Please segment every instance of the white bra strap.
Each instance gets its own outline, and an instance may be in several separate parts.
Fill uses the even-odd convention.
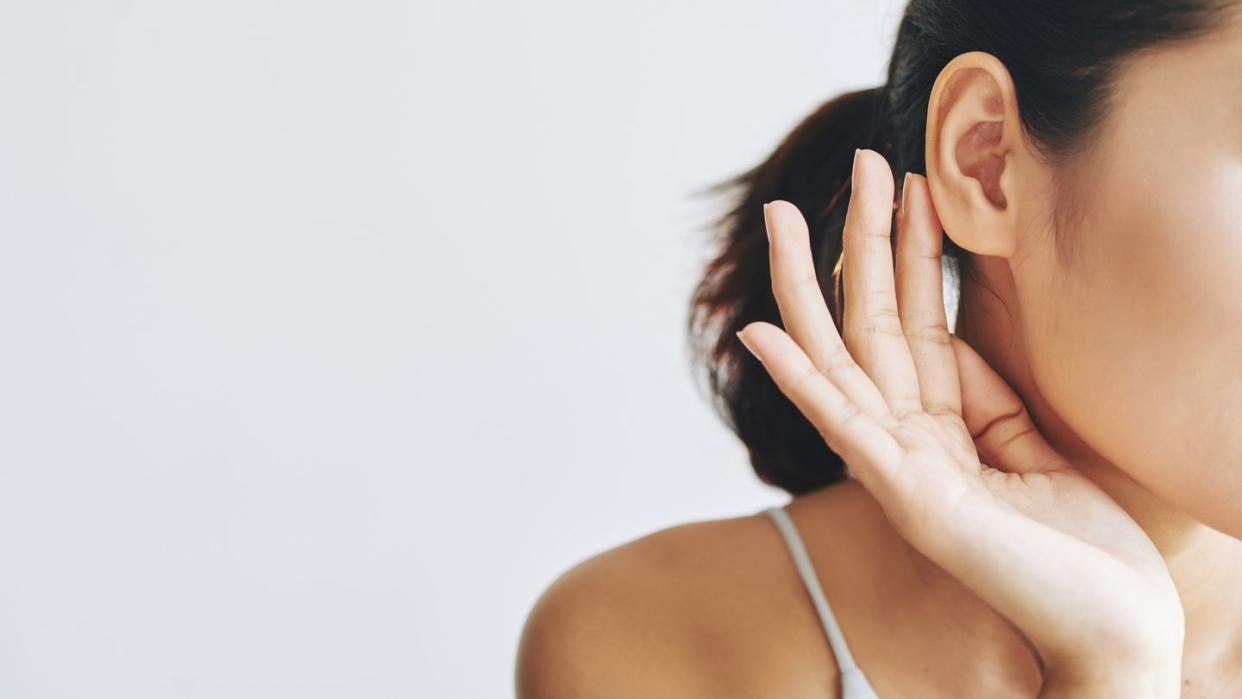
[[[826,635],[832,646],[840,670],[843,674],[855,668],[855,663],[832,611],[821,588],[802,540],[792,520],[782,506],[772,506],[763,511],[774,520],[784,538],[800,577],[809,593]]]

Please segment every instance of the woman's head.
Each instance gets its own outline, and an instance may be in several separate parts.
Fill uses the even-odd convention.
[[[1230,495],[1242,495],[1242,433],[1229,420],[1242,412],[1242,374],[1233,363],[1242,346],[1242,120],[1242,81],[1234,71],[1242,62],[1242,25],[1236,0],[1070,2],[913,0],[902,17],[885,87],[842,94],[805,119],[763,163],[713,188],[738,194],[734,206],[718,221],[720,247],[693,296],[689,331],[721,413],[747,446],[761,479],[796,494],[842,479],[844,466],[732,333],[756,319],[781,324],[771,289],[761,203],[775,199],[791,200],[806,214],[822,286],[840,328],[840,304],[832,270],[839,256],[853,150],[864,146],[884,153],[898,178],[906,171],[925,173],[946,237],[944,251],[962,270],[962,337],[990,344],[1016,389],[1082,446],[1115,463],[1147,487],[1222,527]]]

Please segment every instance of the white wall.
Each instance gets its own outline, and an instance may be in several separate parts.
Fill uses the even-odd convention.
[[[807,112],[836,92],[880,83],[902,2],[629,2],[115,1],[11,0],[0,5],[0,679],[2,697],[477,697],[510,695],[518,631],[535,596],[560,572],[585,557],[658,528],[695,519],[736,516],[786,498],[754,480],[740,448],[692,384],[682,333],[688,296],[705,256],[703,226],[716,211],[690,192],[755,163]]]

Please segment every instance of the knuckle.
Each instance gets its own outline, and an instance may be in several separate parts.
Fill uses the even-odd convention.
[[[992,443],[991,451],[998,453],[1002,451],[1016,440],[1023,436],[1034,432],[1035,428],[1028,416],[1024,405],[1019,404],[1016,409],[992,420],[976,435],[971,437],[977,442]]]
[[[912,342],[920,342],[943,346],[951,346],[951,341],[947,327],[943,324],[938,323],[910,329],[905,333],[908,340]]]
[[[958,411],[955,406],[945,403],[932,400],[924,402],[924,412],[933,416],[958,415]]]
[[[816,381],[823,379],[817,367],[812,364],[808,364],[794,377],[793,386],[802,391],[810,390]]]
[[[868,318],[882,322],[900,321],[900,313],[891,296],[889,296],[885,303],[879,304],[872,308],[869,308],[866,314]]]
[[[885,335],[905,338],[905,334],[894,313],[894,316],[878,315],[874,316],[860,325],[859,332],[864,335]]]
[[[906,395],[894,401],[894,404],[891,412],[899,419],[909,415],[917,415],[925,412],[921,398],[917,395]]]
[[[843,346],[834,351],[825,359],[825,369],[827,373],[834,374],[851,372],[860,367],[849,352]]]
[[[863,414],[859,407],[851,401],[846,401],[843,406],[838,421],[839,426],[843,431],[853,428],[858,421],[862,419]]]
[[[862,294],[862,299],[868,307],[874,306],[875,310],[886,309],[892,309],[895,313],[895,292],[890,289],[873,289]]]
[[[1017,428],[994,448],[998,452],[1002,452],[1010,445],[1020,438],[1034,433],[1035,430],[1033,425],[1028,422],[1024,425]]]
[[[790,288],[794,290],[801,291],[809,288],[822,293],[818,277],[814,274],[806,274],[790,282]]]
[[[845,458],[847,454],[844,448],[843,439],[854,427],[863,414],[859,408],[851,402],[847,402],[842,408],[840,414],[830,421],[830,425],[817,425],[817,431],[828,447],[835,453]]]

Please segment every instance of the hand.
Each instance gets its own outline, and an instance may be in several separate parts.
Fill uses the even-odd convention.
[[[779,200],[765,205],[773,289],[786,331],[768,322],[750,322],[738,336],[878,503],[893,526],[911,545],[955,577],[1014,624],[1034,646],[1048,675],[1101,686],[1136,667],[1151,672],[1177,696],[1185,621],[1180,600],[1163,559],[1143,530],[1116,502],[1052,448],[1038,432],[1018,396],[967,343],[948,332],[941,287],[942,232],[924,176],[911,175],[903,192],[907,200],[898,216],[896,271],[890,237],[894,184],[891,169],[882,155],[866,148],[857,153],[843,243],[844,330],[838,334],[814,272],[807,224],[795,205]]]

